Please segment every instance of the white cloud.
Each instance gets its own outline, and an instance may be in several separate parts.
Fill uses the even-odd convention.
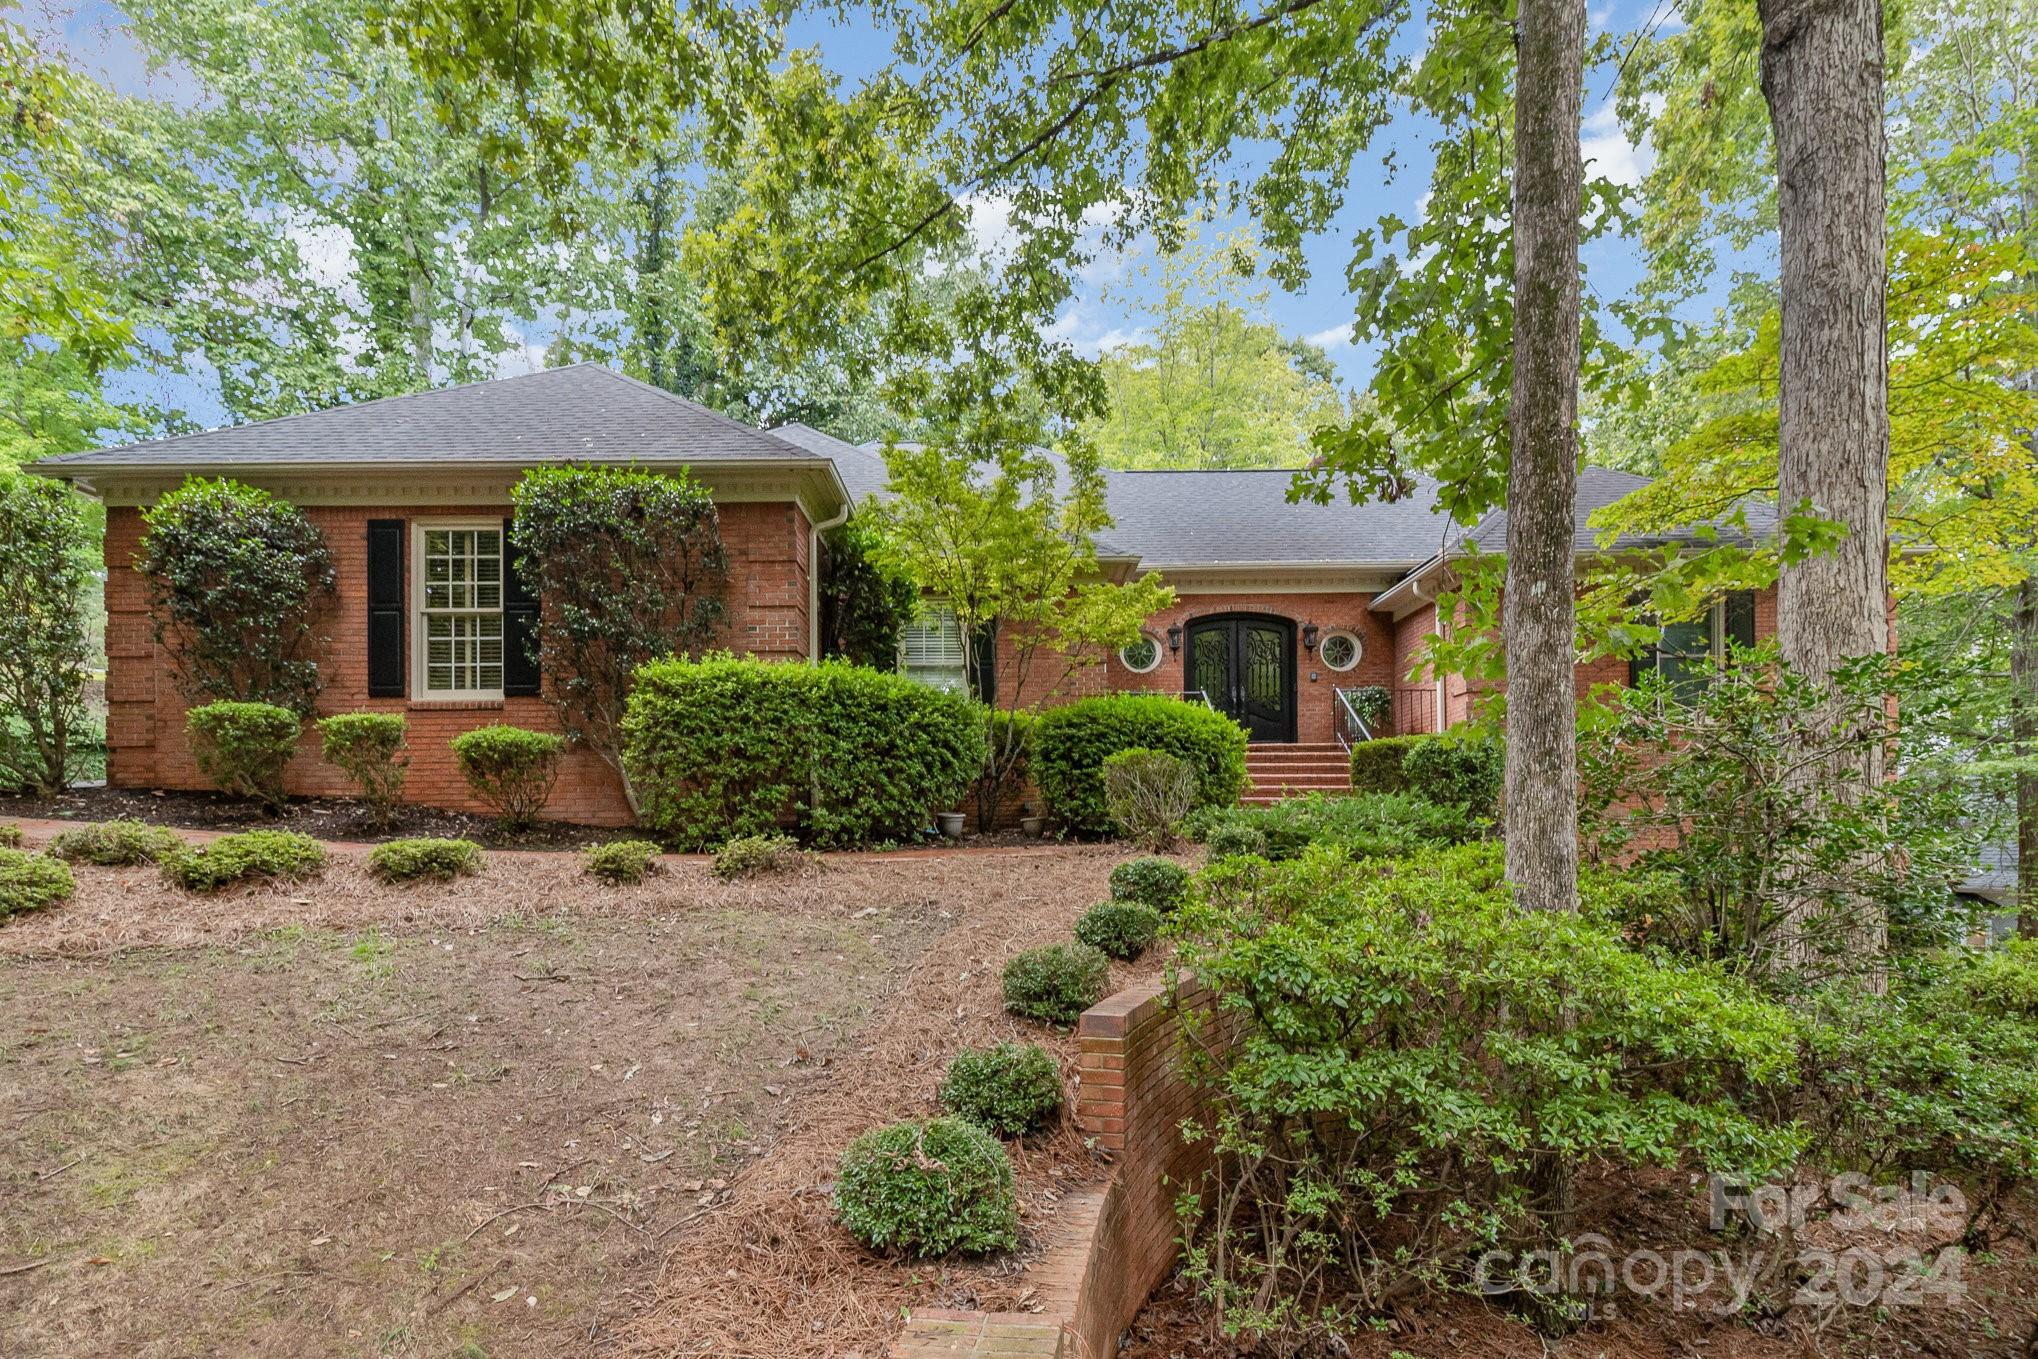
[[[1646,138],[1638,145],[1629,141],[1620,124],[1614,103],[1610,98],[1582,122],[1581,151],[1586,162],[1588,175],[1599,175],[1625,186],[1638,185],[1654,165],[1654,153]]]
[[[1327,351],[1348,347],[1354,343],[1351,323],[1345,323],[1312,333],[1305,337],[1309,343]]]

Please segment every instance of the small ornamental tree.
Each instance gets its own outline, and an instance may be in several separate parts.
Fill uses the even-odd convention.
[[[860,520],[851,520],[828,533],[821,591],[822,653],[861,665],[890,670],[896,668],[902,632],[918,608],[919,588],[911,578],[880,558],[875,529]]]
[[[82,688],[88,643],[77,605],[86,582],[83,552],[89,537],[75,499],[65,487],[38,477],[0,474],[0,785],[31,785],[44,792],[59,791],[68,784],[72,748],[86,720]]]
[[[190,702],[237,701],[268,703],[308,716],[323,684],[314,655],[318,619],[336,592],[336,576],[324,534],[298,508],[263,491],[229,480],[190,479],[143,514],[145,532],[134,564],[148,580],[151,616],[157,641],[170,650],[179,689]]]
[[[540,601],[536,658],[564,732],[573,741],[584,743],[619,773],[633,813],[639,797],[621,758],[621,725],[634,674],[648,660],[698,653],[714,639],[726,615],[722,595],[728,570],[715,507],[708,493],[683,472],[675,476],[629,468],[562,466],[529,470],[511,493],[516,508],[512,534],[519,572]]]

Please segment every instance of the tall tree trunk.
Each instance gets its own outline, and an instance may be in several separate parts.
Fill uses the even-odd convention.
[[[1507,722],[1505,844],[1507,874],[1519,901],[1530,910],[1573,910],[1577,904],[1577,808],[1575,658],[1574,522],[1578,456],[1577,413],[1580,361],[1581,113],[1586,12],[1584,0],[1523,0],[1519,17],[1512,222],[1515,303],[1503,626],[1507,671]]]
[[[1779,581],[1778,632],[1783,660],[1802,673],[1825,677],[1843,660],[1884,652],[1888,644],[1887,481],[1889,442],[1885,300],[1887,274],[1882,0],[1757,0],[1762,27],[1761,81],[1776,138],[1781,249],[1780,506],[1787,516],[1802,506],[1845,529],[1835,549],[1785,564]],[[1813,893],[1786,900],[1779,947],[1786,967],[1809,968],[1815,954],[1835,947],[1848,968],[1875,971],[1886,944],[1887,922],[1865,902],[1839,920],[1817,920]],[[1811,771],[1841,796],[1882,781],[1882,743],[1863,740],[1827,768]]]
[[[2011,648],[2012,730],[2015,755],[2026,760],[2038,758],[2038,581],[2027,577],[2019,586],[2014,605]],[[2019,859],[2016,876],[2018,931],[2023,938],[2038,940],[2038,773],[2024,768],[2015,775],[2015,808]]]

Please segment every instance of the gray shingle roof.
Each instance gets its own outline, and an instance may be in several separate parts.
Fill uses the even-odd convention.
[[[1145,563],[1164,565],[1287,564],[1358,564],[1411,567],[1433,557],[1451,535],[1451,521],[1437,510],[1437,485],[1420,478],[1414,495],[1397,502],[1354,505],[1339,497],[1327,505],[1288,502],[1287,495],[1296,473],[1290,470],[1112,472],[1107,475],[1108,506],[1115,522],[1112,541],[1138,554]]]
[[[60,475],[99,468],[380,463],[494,463],[812,460],[812,452],[599,364],[585,364],[352,404],[332,409],[42,460],[35,467]]]
[[[887,468],[880,452],[873,448],[856,445],[801,423],[793,422],[774,428],[770,434],[816,455],[833,459],[838,475],[855,503],[860,505],[869,497],[883,494],[888,478]]]
[[[1588,521],[1594,512],[1649,484],[1649,478],[1627,472],[1588,466],[1580,470],[1574,513],[1574,548],[1581,553],[1598,550],[1598,536]],[[1504,509],[1489,514],[1464,536],[1464,541],[1482,551],[1497,552],[1506,550],[1507,515]],[[1773,506],[1753,500],[1745,507],[1749,534],[1759,541],[1775,536],[1776,516]],[[1698,542],[1696,533],[1686,530],[1660,535],[1622,535],[1613,545],[1617,548],[1641,548]],[[1718,541],[1745,541],[1744,535],[1721,533]]]

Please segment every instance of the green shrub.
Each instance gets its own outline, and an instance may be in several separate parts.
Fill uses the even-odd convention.
[[[13,472],[0,469],[0,661],[0,789],[27,785],[47,794],[68,787],[91,725],[84,696],[86,666],[94,650],[85,625],[87,590],[98,591],[89,568],[100,561],[99,532],[88,526],[82,507],[88,502],[71,488],[51,479]]]
[[[1227,1329],[1274,1331],[1297,1348],[1420,1281],[1530,1230],[1522,1181],[1540,1168],[1663,1166],[1762,1175],[1789,1171],[1805,1145],[1800,1129],[1769,1114],[1798,1076],[1797,1023],[1717,965],[1683,964],[1633,948],[1592,913],[1522,912],[1511,899],[1499,846],[1484,842],[1393,860],[1358,860],[1318,848],[1285,865],[1233,859],[1210,868],[1176,920],[1180,968],[1209,988],[1216,1014],[1238,1018],[1226,1044],[1185,1043],[1185,1072],[1209,1097],[1211,1113],[1189,1129],[1226,1167],[1189,1229],[1183,1268],[1193,1287],[1221,1307]]]
[[[1008,1136],[1021,1136],[1040,1126],[1060,1108],[1063,1093],[1059,1066],[1052,1054],[1035,1044],[1001,1043],[991,1048],[965,1050],[951,1062],[938,1092],[942,1103],[954,1114],[992,1132]]]
[[[1437,805],[1463,807],[1473,816],[1490,819],[1496,815],[1504,780],[1505,742],[1497,738],[1462,738],[1446,736],[1420,740],[1404,756],[1402,770],[1410,792]]]
[[[482,848],[470,841],[454,838],[414,837],[390,841],[376,846],[368,855],[367,868],[371,875],[385,882],[406,882],[424,879],[447,881],[479,872],[482,862]]]
[[[716,877],[729,880],[761,875],[797,872],[811,866],[812,859],[791,837],[781,834],[763,834],[736,838],[723,845],[715,854],[711,870]]]
[[[0,921],[14,915],[52,907],[68,900],[75,890],[75,881],[69,867],[61,861],[11,848],[0,848]]]
[[[186,715],[193,753],[201,772],[222,792],[255,800],[273,812],[284,805],[284,770],[296,751],[300,728],[298,717],[288,709],[268,703],[221,701],[190,709]]]
[[[190,479],[141,514],[145,529],[134,564],[146,579],[155,638],[169,653],[178,690],[193,705],[224,700],[272,703],[300,715],[310,714],[322,682],[315,656],[320,644],[316,623],[336,594],[336,576],[324,534],[300,509],[261,490],[229,480]]]
[[[1205,842],[1207,860],[1213,863],[1224,858],[1240,856],[1268,857],[1270,848],[1267,833],[1256,825],[1230,820],[1226,820],[1211,831]]]
[[[1136,902],[1113,900],[1093,906],[1076,923],[1074,933],[1077,940],[1113,958],[1132,961],[1152,945],[1158,935],[1161,923],[1160,913],[1152,907]]]
[[[1041,947],[1015,955],[1005,967],[1002,982],[1005,1008],[1015,1014],[1053,1024],[1073,1024],[1083,1011],[1101,999],[1110,974],[1106,954],[1085,943]]]
[[[832,661],[810,666],[766,663],[716,654],[697,660],[660,660],[640,670],[625,722],[625,760],[640,795],[643,822],[673,844],[696,849],[793,825],[804,839],[824,847],[867,845],[909,839],[926,826],[933,811],[954,807],[984,768],[986,723],[982,709],[965,699],[892,674]]]
[[[1389,725],[1392,714],[1392,690],[1382,685],[1367,685],[1343,691],[1358,718],[1366,724],[1369,731],[1379,732]]]
[[[127,866],[160,862],[182,851],[184,842],[175,832],[134,819],[116,819],[111,821],[66,829],[54,835],[44,851],[50,855],[69,862],[82,862],[105,866]]]
[[[383,827],[390,825],[402,797],[409,760],[406,718],[400,713],[356,712],[330,716],[316,723],[322,740],[322,758],[342,771],[360,790],[374,824]]]
[[[498,723],[466,732],[452,739],[451,747],[469,790],[496,813],[505,830],[525,830],[537,819],[556,783],[565,742],[560,736]]]
[[[1379,737],[1355,743],[1351,749],[1350,772],[1352,791],[1356,793],[1403,793],[1409,789],[1403,766],[1407,753],[1428,738],[1420,736]]]
[[[1246,733],[1234,721],[1204,706],[1157,696],[1131,694],[1086,699],[1041,713],[1035,728],[1034,777],[1048,812],[1077,834],[1096,836],[1109,834],[1114,826],[1107,803],[1103,771],[1104,760],[1116,752],[1140,748],[1171,754],[1188,762],[1197,773],[1197,806],[1229,806],[1237,801],[1245,782]]]
[[[1267,805],[1226,810],[1209,836],[1230,852],[1250,852],[1275,861],[1296,857],[1312,843],[1340,847],[1356,857],[1394,856],[1467,842],[1482,836],[1486,823],[1462,807],[1443,806],[1410,794],[1329,794],[1317,792]]]
[[[239,882],[261,879],[297,880],[317,875],[324,867],[327,855],[317,841],[299,833],[268,830],[258,830],[223,836],[195,849],[190,849],[162,861],[162,872],[168,881],[189,891],[211,892]]]
[[[1227,813],[1233,809],[1213,806],[1205,806],[1194,809],[1184,820],[1181,827],[1181,833],[1186,840],[1199,844],[1205,843],[1212,832],[1225,821]]]
[[[1108,878],[1113,899],[1142,903],[1162,913],[1172,911],[1185,898],[1191,876],[1186,868],[1168,859],[1149,856],[1130,860],[1114,866]]]
[[[834,1198],[838,1214],[849,1233],[870,1249],[916,1257],[940,1256],[956,1250],[976,1254],[1013,1248],[1018,1242],[1019,1219],[1012,1167],[1002,1144],[981,1128],[959,1117],[943,1117],[924,1124],[904,1122],[866,1133],[850,1144],[840,1162]]]
[[[1179,825],[1194,807],[1197,790],[1195,771],[1188,762],[1172,755],[1136,747],[1106,756],[1103,766],[1107,811],[1120,831],[1141,846],[1158,851],[1172,847],[1178,837]]]
[[[584,872],[615,885],[633,885],[662,870],[659,863],[660,847],[652,841],[629,839],[592,846],[583,852]]]
[[[19,848],[24,842],[24,835],[20,826],[12,823],[0,824],[0,847]]]

